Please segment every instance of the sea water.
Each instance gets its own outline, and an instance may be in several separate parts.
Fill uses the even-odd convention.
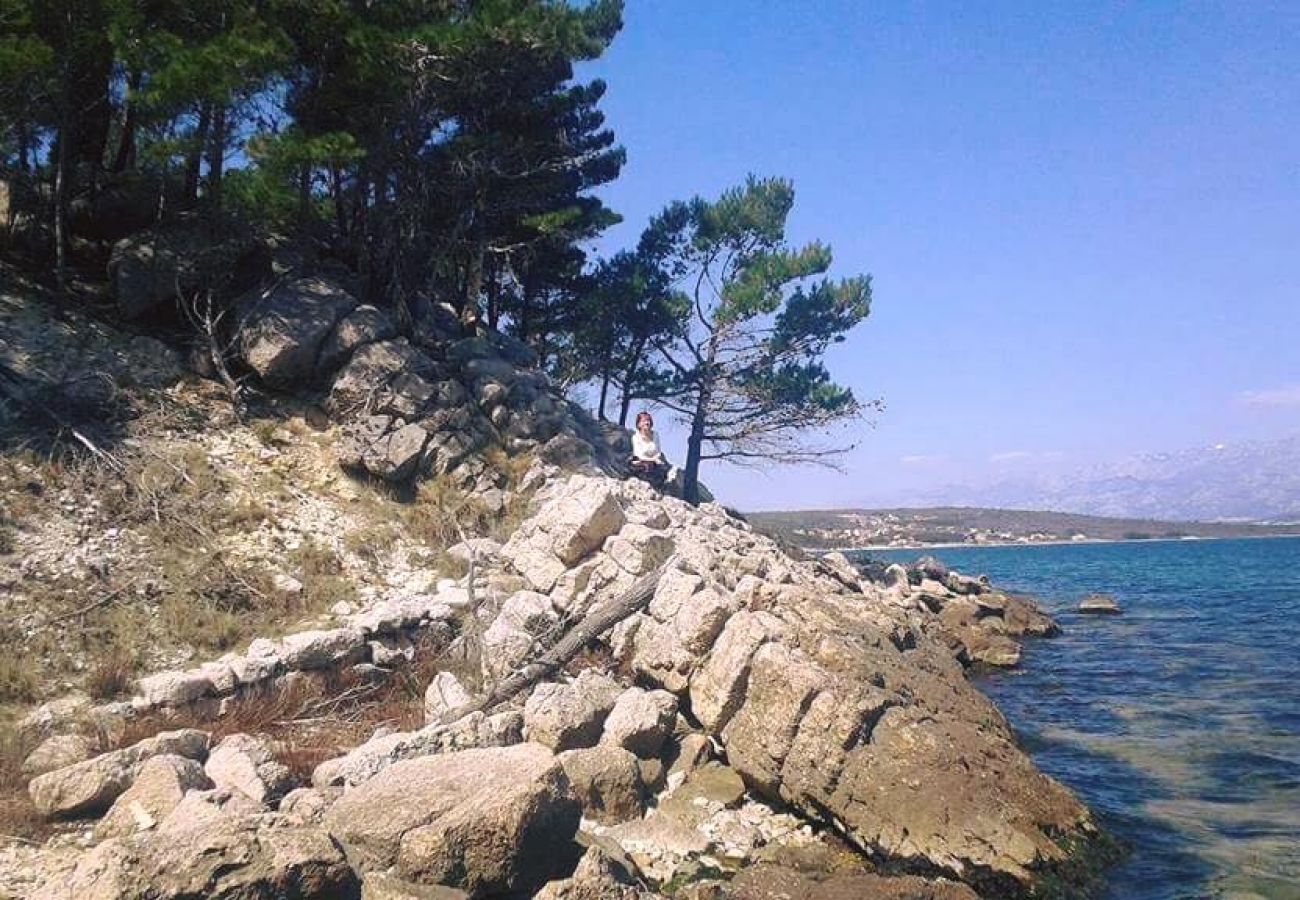
[[[1170,900],[1186,898],[1300,898],[1300,538],[1281,538],[943,549],[925,551],[964,574],[987,574],[998,588],[1032,594],[1063,628],[1061,636],[1027,641],[1020,668],[978,677],[979,687],[1000,706],[1040,768],[1073,789],[1130,852],[1108,875],[1107,900]],[[1086,616],[1074,611],[1080,598],[1094,592],[1113,595],[1123,609],[1119,616]],[[919,551],[869,552],[863,556],[894,561],[913,561]]]

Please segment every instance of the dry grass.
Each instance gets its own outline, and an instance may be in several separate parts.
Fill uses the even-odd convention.
[[[395,669],[385,681],[372,684],[348,672],[308,673],[279,687],[250,691],[228,704],[226,714],[209,720],[195,707],[169,712],[162,711],[130,721],[119,734],[88,733],[103,752],[127,746],[166,730],[194,727],[211,733],[214,743],[231,734],[262,734],[272,739],[277,758],[292,770],[298,784],[309,784],[312,770],[323,761],[341,755],[366,740],[379,728],[385,726],[409,732],[423,726],[423,692],[437,671],[454,671],[469,687],[474,685],[468,661],[446,654],[446,636],[429,636],[417,642],[411,663]],[[51,830],[32,806],[20,765],[36,743],[10,726],[0,723],[0,835],[41,841]]]
[[[412,662],[394,670],[384,682],[370,683],[347,671],[313,673],[291,680],[286,686],[250,691],[228,705],[226,714],[209,721],[193,709],[176,713],[158,713],[133,721],[114,746],[126,746],[164,730],[192,726],[209,732],[215,742],[230,734],[263,734],[273,740],[277,758],[291,768],[300,784],[309,784],[311,772],[322,761],[339,756],[368,739],[381,726],[407,731],[423,726],[423,692],[437,671],[460,668],[461,662],[445,655],[445,642],[431,638],[416,646]]]
[[[124,694],[131,688],[138,666],[138,657],[129,648],[118,645],[110,645],[102,654],[93,660],[86,678],[86,688],[92,698],[106,700]]]
[[[401,535],[401,528],[394,522],[382,522],[353,530],[344,536],[344,548],[374,566],[381,565],[385,556],[395,546]]]
[[[0,723],[0,836],[11,837],[32,841],[41,841],[49,832],[50,828],[36,810],[26,789],[26,779],[21,770],[21,765],[34,746],[34,742],[8,723]]]
[[[1,525],[10,521],[16,508],[24,518],[57,520],[68,497],[94,499],[99,504],[89,528],[128,529],[137,542],[127,564],[100,571],[98,575],[61,575],[30,586],[25,593],[40,602],[0,607],[12,619],[22,618],[22,627],[0,637],[11,650],[0,659],[0,702],[31,702],[78,681],[94,696],[107,699],[122,694],[140,669],[169,664],[181,647],[214,656],[254,637],[278,633],[291,623],[322,612],[340,600],[354,600],[355,591],[335,553],[310,541],[280,562],[303,584],[301,592],[278,589],[269,569],[223,550],[229,536],[255,528],[273,515],[260,494],[249,495],[232,476],[216,468],[203,451],[188,447],[164,454],[144,450],[118,453],[119,469],[70,456],[52,459],[16,455],[0,458],[0,494],[5,504]]]
[[[38,673],[33,669],[30,661],[24,658],[24,654],[6,654],[0,655],[0,702],[28,703],[38,698],[40,685]],[[4,636],[0,641],[4,646],[17,646]]]

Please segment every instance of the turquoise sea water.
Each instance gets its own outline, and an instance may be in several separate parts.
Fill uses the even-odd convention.
[[[1170,900],[1186,898],[1300,898],[1300,538],[931,550],[932,555],[965,574],[987,574],[999,588],[1033,594],[1064,629],[1060,637],[1029,641],[1020,669],[981,677],[979,686],[999,704],[1040,767],[1073,789],[1129,848],[1129,856],[1109,873],[1107,900]],[[1072,612],[1079,598],[1093,592],[1112,594],[1124,609],[1118,617],[1088,617]],[[916,550],[866,553],[892,561],[909,561],[920,555]]]

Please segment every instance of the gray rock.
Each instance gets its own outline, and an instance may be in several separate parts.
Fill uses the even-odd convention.
[[[358,347],[395,337],[397,333],[396,326],[388,315],[378,308],[368,304],[362,304],[340,319],[323,344],[318,363],[321,372],[331,372],[346,360]]]
[[[466,900],[470,896],[464,891],[440,885],[424,885],[401,878],[393,874],[384,872],[370,872],[365,875],[362,885],[362,900]]]
[[[216,689],[210,677],[201,671],[168,671],[141,678],[138,686],[140,694],[149,706],[180,706],[207,695],[216,694]]]
[[[621,694],[606,720],[601,742],[623,747],[639,757],[649,759],[658,755],[666,739],[672,732],[678,706],[677,698],[668,692],[660,690],[647,691],[634,687]]]
[[[371,474],[390,482],[404,481],[414,472],[420,460],[429,437],[427,431],[418,423],[400,424],[400,419],[394,422],[395,427],[378,437],[365,451],[362,457],[362,464]]]
[[[337,844],[322,830],[220,808],[198,793],[190,792],[153,831],[125,839],[107,840],[80,858],[73,872],[51,879],[34,895],[37,900],[169,900],[249,900],[253,898],[296,898],[312,900],[358,900],[361,886]]]
[[[514,669],[530,657],[537,643],[538,638],[548,632],[559,619],[549,598],[536,592],[520,591],[508,598],[498,615],[483,636],[483,665],[485,674],[492,679],[498,679]]]
[[[622,690],[615,681],[592,670],[585,670],[571,683],[544,683],[537,686],[524,706],[524,732],[527,740],[538,742],[556,751],[593,746],[600,738],[605,720],[613,708]]]
[[[187,791],[208,789],[212,785],[198,762],[181,756],[165,754],[149,758],[141,763],[132,784],[115,802],[103,819],[95,826],[95,836],[101,840],[112,837],[123,837],[155,828],[183,799]]]
[[[321,278],[300,278],[281,285],[265,296],[259,296],[245,303],[241,308],[237,342],[242,359],[270,386],[285,389],[305,384],[312,378],[321,347],[337,322],[357,306],[356,299],[334,283]]]
[[[472,713],[449,725],[434,724],[413,732],[399,732],[375,737],[340,757],[323,762],[313,771],[312,785],[320,789],[361,784],[398,762],[438,754],[478,748],[512,746],[522,740],[522,715],[517,711],[509,710],[489,716],[479,712]]]
[[[276,758],[272,742],[267,737],[237,734],[224,738],[210,753],[203,769],[216,787],[230,791],[237,791],[258,805],[272,806],[293,787],[293,776],[289,768]]]
[[[27,788],[38,811],[45,816],[70,816],[102,812],[133,784],[141,762],[155,756],[172,754],[198,760],[206,758],[209,736],[203,731],[184,729],[178,731],[164,732],[126,748],[110,752],[76,764],[46,773],[32,780]]]
[[[399,762],[347,793],[335,803],[325,818],[326,827],[347,847],[349,855],[364,872],[396,866],[396,874],[413,881],[461,888],[473,897],[536,889],[554,874],[576,832],[580,813],[558,760],[547,749],[534,743],[507,748],[465,751]]]
[[[622,747],[612,744],[602,744],[594,747],[570,750],[560,754],[559,759],[575,795],[582,804],[584,817],[605,824],[615,824],[640,817],[644,811],[644,790],[637,757]]]
[[[341,793],[338,789],[326,790],[304,787],[291,790],[281,799],[277,809],[282,813],[294,817],[306,824],[320,824],[325,814]]]
[[[366,647],[366,636],[361,630],[353,628],[339,628],[337,629],[307,631],[288,635],[280,641],[279,651],[284,667],[290,670],[307,670],[337,667],[359,661],[363,658]]]
[[[88,738],[79,734],[55,735],[45,740],[29,753],[22,763],[21,772],[26,778],[31,778],[90,759],[94,754],[94,743]]]
[[[1078,604],[1078,612],[1088,614],[1117,614],[1122,612],[1118,602],[1111,596],[1095,594],[1087,596]]]
[[[432,360],[403,337],[364,345],[354,352],[350,361],[340,370],[333,383],[327,405],[336,416],[374,412],[381,397],[395,379],[401,374],[426,375],[435,368]]]
[[[424,715],[426,724],[439,723],[444,715],[463,708],[472,702],[473,698],[452,672],[443,671],[436,674],[426,690],[424,700]]]

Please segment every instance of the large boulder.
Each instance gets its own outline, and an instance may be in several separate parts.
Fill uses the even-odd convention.
[[[427,687],[424,697],[424,717],[426,724],[440,723],[444,716],[466,706],[472,702],[473,696],[453,673],[444,671],[436,674]]]
[[[380,870],[395,866],[398,875],[413,881],[458,887],[473,897],[533,890],[555,875],[569,854],[581,812],[559,762],[547,748],[527,742],[510,748],[472,750],[399,762],[345,794],[328,812],[324,825],[341,841],[361,870]]]
[[[613,824],[639,818],[644,810],[644,790],[637,756],[615,744],[602,744],[594,747],[571,750],[561,753],[559,759],[575,795],[582,804],[584,817],[605,824]]]
[[[479,711],[469,714],[448,725],[433,723],[413,732],[401,732],[379,735],[351,750],[345,755],[324,761],[312,772],[312,784],[320,789],[357,785],[370,779],[396,763],[435,754],[490,747],[502,747],[517,744],[522,740],[522,716],[517,710],[508,710],[488,716]]]
[[[82,734],[53,735],[43,741],[26,756],[21,767],[21,774],[30,779],[49,772],[85,761],[94,755],[94,743]]]
[[[202,731],[184,729],[171,732],[164,732],[123,749],[110,752],[76,764],[49,772],[34,779],[28,784],[29,793],[38,811],[44,816],[69,816],[91,814],[104,811],[133,784],[142,762],[152,757],[169,754],[196,760],[205,759],[208,747],[208,735]]]
[[[155,228],[125,237],[114,244],[108,264],[108,273],[119,314],[126,319],[138,318],[177,298],[179,289],[182,296],[208,290],[217,295],[233,296],[270,274],[269,256],[265,248],[245,229],[220,229],[213,231],[200,222]]]
[[[34,896],[34,900],[197,900],[250,900],[254,898],[293,898],[297,900],[358,900],[361,886],[337,844],[322,830],[261,816],[240,814],[216,806],[199,793],[189,793],[154,830],[132,838],[108,840],[81,857],[72,872],[47,882]]]
[[[605,723],[601,742],[621,747],[644,759],[656,757],[673,729],[678,707],[677,698],[671,693],[661,690],[646,691],[633,686],[619,696]]]
[[[396,325],[386,313],[372,305],[364,304],[357,307],[340,319],[323,344],[318,361],[319,370],[324,373],[332,372],[340,365],[360,346],[394,338],[397,333]]]
[[[291,670],[306,670],[338,667],[363,659],[366,649],[366,635],[358,628],[338,628],[336,629],[306,631],[288,635],[280,641],[279,654],[284,666]]]
[[[350,360],[338,373],[334,380],[327,405],[336,416],[375,411],[381,395],[398,376],[404,374],[421,376],[430,373],[435,367],[433,361],[405,338],[398,338],[363,345],[354,352]]]
[[[206,774],[218,788],[241,794],[258,805],[273,805],[295,785],[292,771],[276,758],[274,744],[264,736],[234,734],[223,739],[210,753],[204,767]]]
[[[173,811],[189,790],[202,790],[212,786],[199,762],[184,757],[167,754],[150,758],[141,764],[133,783],[115,802],[107,814],[95,825],[96,838],[124,837],[154,828]]]
[[[603,726],[621,691],[616,681],[592,670],[585,670],[571,683],[544,683],[536,687],[524,706],[525,739],[546,745],[556,752],[595,745],[601,736]]]
[[[312,379],[322,346],[339,321],[357,306],[357,301],[344,289],[324,278],[310,277],[289,281],[264,294],[259,294],[241,304],[237,341],[241,358],[268,386],[285,389],[301,386]]]
[[[529,591],[520,591],[508,597],[500,612],[483,636],[483,672],[491,679],[499,679],[530,658],[540,638],[556,624],[558,617],[549,598],[545,595]]]

